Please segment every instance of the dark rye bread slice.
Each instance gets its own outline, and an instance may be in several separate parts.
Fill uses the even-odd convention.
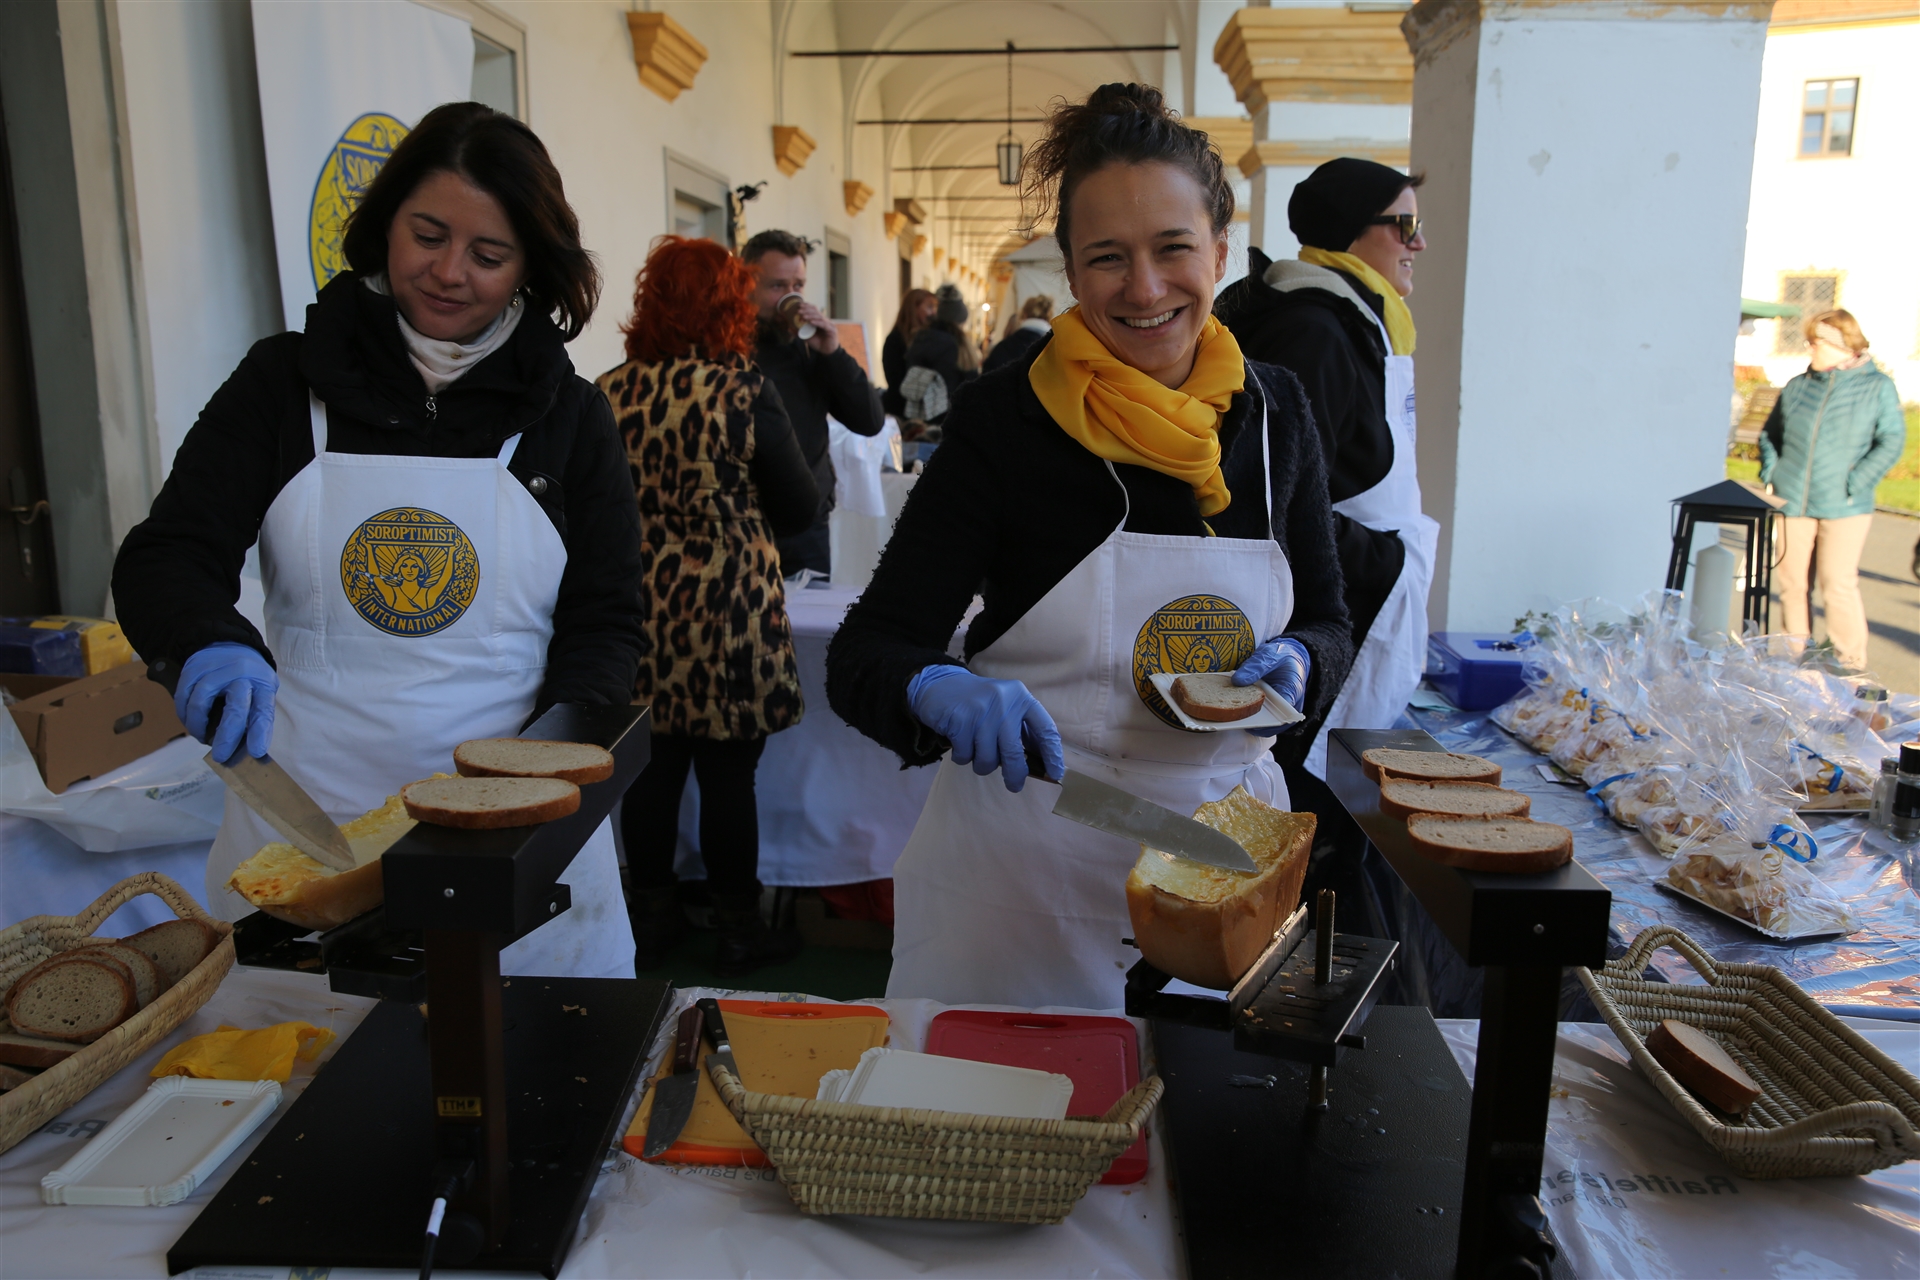
[[[1717,1108],[1741,1116],[1763,1091],[1716,1040],[1701,1030],[1673,1019],[1664,1019],[1644,1040],[1649,1053],[1681,1083]]]
[[[456,770],[461,776],[478,777],[493,776],[558,778],[580,785],[602,781],[612,776],[614,763],[611,753],[598,745],[558,741],[499,738],[472,740],[462,743],[454,751]]]
[[[469,829],[488,829],[527,826],[546,822],[578,811],[581,796],[577,785],[560,779],[508,777],[456,777],[421,780],[407,785],[400,794],[408,814],[419,821],[444,826]]]
[[[36,1069],[42,1069],[56,1065],[79,1050],[71,1044],[13,1033],[0,1033],[0,1064]]]
[[[1530,812],[1530,799],[1521,794],[1479,782],[1424,781],[1389,776],[1380,783],[1380,811],[1389,816],[1404,820],[1419,812],[1490,818],[1526,818]]]
[[[5,1001],[6,1014],[16,1031],[34,1037],[73,1043],[90,1043],[132,1015],[137,1009],[134,987],[124,968],[103,957],[62,955],[38,965],[15,982]]]
[[[1232,722],[1248,718],[1258,713],[1264,706],[1265,696],[1261,682],[1240,686],[1232,684],[1232,672],[1181,675],[1171,683],[1173,702],[1192,719],[1210,722]]]
[[[1361,757],[1364,775],[1377,783],[1388,775],[1422,780],[1469,781],[1498,786],[1503,773],[1499,765],[1482,757],[1463,753],[1435,752],[1375,747],[1363,753]]]
[[[218,945],[220,933],[211,926],[195,919],[178,919],[157,925],[121,940],[123,944],[145,954],[157,964],[164,975],[168,986],[179,981],[195,968]]]
[[[1408,837],[1416,851],[1435,861],[1464,870],[1517,874],[1534,874],[1560,867],[1572,859],[1572,831],[1562,826],[1523,819],[1489,819],[1418,813],[1407,820]]]

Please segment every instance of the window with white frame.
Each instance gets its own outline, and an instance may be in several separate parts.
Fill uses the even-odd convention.
[[[1803,158],[1850,156],[1857,113],[1859,82],[1857,78],[1809,80],[1804,85],[1798,155]]]

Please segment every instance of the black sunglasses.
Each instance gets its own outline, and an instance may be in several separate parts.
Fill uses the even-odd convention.
[[[1403,244],[1410,245],[1421,233],[1423,226],[1423,219],[1415,214],[1403,213],[1380,216],[1370,219],[1366,225],[1394,226],[1398,228]]]

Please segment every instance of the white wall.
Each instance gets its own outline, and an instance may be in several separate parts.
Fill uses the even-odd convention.
[[[1765,50],[1742,290],[1747,298],[1779,300],[1782,274],[1840,272],[1839,304],[1855,314],[1872,344],[1873,354],[1891,371],[1905,401],[1920,399],[1920,257],[1906,247],[1900,224],[1920,188],[1920,20],[1905,23],[1805,31],[1789,27],[1771,30]],[[1851,156],[1801,159],[1797,155],[1803,89],[1807,79],[1856,78],[1862,83]],[[1764,321],[1736,344],[1736,362],[1764,366],[1771,382],[1778,386],[1807,367],[1804,354],[1775,354],[1776,322]]]
[[[1417,324],[1421,475],[1428,511],[1445,526],[1431,620],[1436,629],[1499,630],[1528,608],[1596,594],[1626,603],[1662,583],[1667,556],[1669,500],[1720,479],[1732,376],[1727,341],[1739,295],[1742,245],[1764,29],[1758,21],[1642,6],[1608,6],[1612,19],[1563,8],[1490,19],[1418,64],[1413,115],[1412,162],[1430,171],[1422,207],[1436,223],[1411,302]]]

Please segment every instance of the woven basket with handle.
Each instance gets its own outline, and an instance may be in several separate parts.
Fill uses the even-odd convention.
[[[750,1092],[715,1058],[708,1058],[707,1069],[726,1107],[766,1154],[797,1207],[807,1214],[844,1214],[1040,1224],[1060,1222],[1119,1155],[1137,1141],[1163,1090],[1158,1076],[1141,1081],[1100,1118],[1050,1121],[835,1103]]]
[[[36,916],[0,931],[0,995],[31,967],[56,954],[95,940],[94,930],[125,903],[146,892],[160,897],[179,917],[199,920],[219,930],[222,940],[194,969],[134,1015],[53,1067],[47,1068],[26,1083],[0,1095],[0,1152],[6,1151],[87,1094],[178,1027],[208,1001],[235,961],[232,925],[209,916],[173,879],[150,871],[120,881],[76,917]],[[0,1031],[12,1030],[0,1013]]]
[[[1773,966],[1717,962],[1681,930],[1661,925],[1639,933],[1625,955],[1596,972],[1582,967],[1577,973],[1606,1020],[1638,1066],[1732,1169],[1754,1179],[1861,1175],[1920,1156],[1920,1080],[1823,1008]],[[1741,1121],[1709,1109],[1652,1057],[1643,1040],[1665,1018],[1698,1028],[1715,1039],[1763,1090]],[[1706,986],[1647,981],[1643,976],[1652,953],[1669,945],[1685,957],[1706,981]]]

